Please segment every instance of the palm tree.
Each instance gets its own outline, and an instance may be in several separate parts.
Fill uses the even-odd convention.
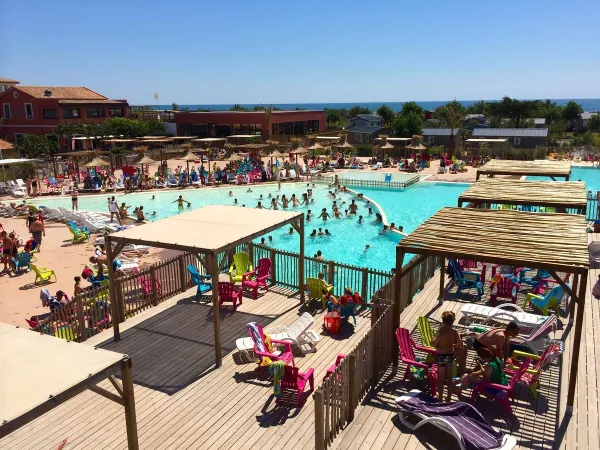
[[[443,128],[450,128],[450,134],[448,142],[449,155],[453,155],[456,145],[454,133],[456,129],[462,129],[464,121],[466,117],[466,110],[460,102],[453,100],[445,105],[437,108],[434,113],[435,118],[439,120],[439,126]]]

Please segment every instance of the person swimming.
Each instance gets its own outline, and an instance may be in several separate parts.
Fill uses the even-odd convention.
[[[184,208],[184,203],[188,203],[187,204],[189,208],[191,205],[191,203],[186,200],[180,195],[176,200],[171,203],[177,203],[179,211],[183,210]]]
[[[318,231],[317,235],[318,234],[320,236],[324,235],[323,230],[322,232],[322,228],[319,228]]]
[[[246,192],[248,193],[252,193],[253,192],[251,188],[248,188]]]
[[[326,230],[325,228],[325,233],[323,233],[327,236],[332,236],[327,228]]]
[[[309,211],[306,214],[306,220],[309,221],[312,219],[312,214],[311,210],[307,210]]]
[[[230,190],[228,194],[231,198],[233,196],[233,192],[231,191]]]
[[[382,231],[381,229],[380,234],[385,233],[389,232],[388,231],[388,226],[386,225],[384,225]]]
[[[271,206],[270,209],[277,210],[279,205],[276,198],[272,198],[271,202]]]
[[[256,207],[256,209],[263,209],[262,203],[263,202],[259,201]]]
[[[259,199],[262,200],[263,200],[263,196],[264,195],[260,194]]]
[[[318,230],[314,229],[313,230],[309,236],[312,237],[313,237],[317,236],[317,231]]]
[[[156,216],[157,212],[156,214],[156,211],[153,211],[151,214],[151,216]]]
[[[364,251],[365,252],[366,252],[370,249],[370,245],[368,244],[366,244]]]
[[[327,212],[326,208],[324,208],[323,207],[322,212],[319,216],[321,218],[325,221],[329,218],[331,217]]]
[[[290,235],[294,234],[294,230],[293,227],[290,227],[288,233]]]
[[[333,213],[335,218],[338,219],[342,217],[342,214],[338,208],[335,208]]]
[[[232,204],[236,205],[238,204],[238,202],[237,197],[235,200],[234,198],[234,203]]]
[[[358,221],[359,224],[362,224],[363,222],[363,217],[361,216],[359,216]]]
[[[368,209],[368,214],[371,215],[373,214],[372,208],[370,206]]]
[[[151,200],[155,200],[156,199],[155,195],[152,195],[152,196]]]
[[[269,192],[267,198],[270,198],[268,199],[272,198],[272,194],[270,193]]]

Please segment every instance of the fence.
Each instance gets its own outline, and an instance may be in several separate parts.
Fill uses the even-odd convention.
[[[587,203],[586,216],[586,220],[590,221],[593,220],[600,219],[600,212],[598,208],[599,207],[598,198],[598,193],[589,191],[591,192],[589,194],[588,192]]]
[[[391,181],[387,182],[383,180],[355,179],[349,177],[347,178],[343,175],[327,176],[323,176],[317,177],[316,181],[325,182],[331,184],[342,184],[346,186],[371,187],[404,189],[420,181],[420,177],[417,175],[405,181]],[[384,173],[381,173],[383,178]]]
[[[371,311],[372,317],[377,316],[371,328],[361,339],[351,352],[347,355],[314,393],[315,407],[315,449],[320,450],[325,449],[330,445],[346,424],[350,423],[354,417],[354,411],[370,389],[376,386],[388,367],[393,363],[395,352],[393,345],[393,309],[388,301],[375,297],[372,302]]]

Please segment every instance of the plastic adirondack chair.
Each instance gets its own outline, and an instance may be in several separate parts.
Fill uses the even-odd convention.
[[[328,368],[325,376],[323,379],[323,381],[332,374],[334,373],[337,367],[346,356],[345,354],[338,354],[336,358],[336,362]]]
[[[509,299],[514,304],[516,304],[517,299],[519,291],[521,286],[520,283],[515,283],[511,277],[500,277],[499,281],[493,281],[490,286],[490,290],[491,294],[490,297],[491,305],[495,307],[497,304],[497,298]]]
[[[253,271],[253,266],[248,253],[242,252],[238,252],[233,257],[233,262],[229,269],[230,282],[234,283],[243,282],[243,275]]]
[[[238,302],[239,302],[240,306],[242,304],[243,288],[241,287],[236,290],[234,284],[229,282],[219,282],[218,287],[219,305],[222,305],[224,303],[233,303],[233,311],[236,311]]]
[[[247,287],[253,291],[253,298],[256,299],[257,297],[259,287],[263,287],[268,291],[268,286],[267,281],[271,276],[271,260],[268,258],[263,258],[258,261],[256,269],[250,272],[246,273],[242,276],[242,287]]]
[[[90,236],[69,226],[68,228],[73,236],[73,238],[72,242],[75,243],[80,243],[86,241],[89,237]]]
[[[286,390],[297,391],[297,406],[300,407],[303,405],[303,392],[308,381],[311,391],[314,391],[314,368],[309,368],[307,372],[301,373],[297,367],[286,365],[284,369],[284,376],[281,381],[281,391]]]
[[[54,271],[50,269],[43,267],[39,267],[30,263],[30,267],[36,275],[35,279],[34,284],[38,284],[38,279],[41,284],[50,280],[53,275],[55,283],[57,280],[57,278]]]
[[[310,306],[311,301],[316,299],[321,301],[323,309],[327,308],[325,296],[324,298],[322,291],[324,285],[321,279],[315,278],[306,278],[306,284],[309,291],[309,295],[306,301],[306,305]],[[329,289],[330,293],[333,289],[333,286]]]
[[[206,292],[212,290],[212,284],[206,281],[211,279],[211,275],[201,275],[197,269],[194,265],[191,264],[186,267],[191,276],[193,283],[197,285],[196,299],[198,299]]]
[[[136,278],[140,286],[142,293],[144,299],[148,298],[153,293],[154,289],[151,276],[147,275],[148,276],[140,276]],[[160,282],[157,278],[156,283],[156,290],[158,295],[160,295],[162,291]]]
[[[543,269],[538,269],[536,273],[533,277],[527,277],[525,273],[533,269],[525,268],[518,269],[519,277],[519,284],[525,284],[530,285],[536,287],[542,280],[552,278],[549,272]]]
[[[435,336],[429,320],[427,317],[420,316],[417,320],[417,326],[421,335],[421,341],[424,347],[428,347],[435,351],[431,345],[431,343]]]
[[[68,223],[69,227],[70,227],[79,232],[85,234],[89,236],[91,234],[89,229],[87,227],[83,226],[79,226],[73,221],[69,221]]]
[[[481,382],[476,384],[472,391],[470,399],[470,403],[473,404],[478,397],[482,395],[497,401],[502,404],[508,414],[512,415],[511,400],[514,399],[514,388],[517,382],[520,382],[523,376],[531,363],[531,359],[525,359],[516,373],[512,377],[508,385],[506,386],[498,384],[486,382]],[[493,392],[489,390],[490,387],[493,391]]]
[[[356,325],[356,316],[355,316],[358,305],[356,303],[352,302],[348,302],[346,305],[342,306],[340,310],[339,310],[341,318],[346,320],[350,317],[352,317],[355,325]]]
[[[423,362],[418,361],[414,353],[414,349],[416,349],[427,353],[431,353],[431,348],[420,346],[414,343],[409,333],[409,330],[405,328],[398,328],[395,333],[399,346],[400,360],[406,364],[406,369],[404,374],[403,381],[409,377],[411,373],[411,367],[419,368],[423,370],[429,382],[430,392],[435,396],[437,377],[437,365],[430,367]]]
[[[284,361],[286,364],[290,362],[295,366],[291,343],[287,341],[272,339],[270,340],[273,345],[273,352],[269,352],[265,343],[266,339],[262,326],[254,322],[248,323],[248,331],[254,345],[254,352],[260,363],[262,363],[263,358],[268,358],[275,361]],[[275,350],[275,345],[284,346],[284,351]]]
[[[16,271],[22,272],[24,268],[30,269],[30,265],[32,258],[32,257],[31,253],[24,251],[17,253],[16,257],[13,257],[13,261],[16,267]]]
[[[549,315],[549,309],[555,310],[556,314],[560,314],[560,306],[564,293],[564,289],[559,284],[551,289],[548,293],[543,296],[530,293],[527,294],[525,302],[526,305],[530,303],[539,309],[545,315]]]
[[[449,259],[449,264],[452,269],[454,275],[454,279],[457,285],[456,295],[460,294],[461,290],[465,288],[476,288],[477,292],[478,300],[481,300],[483,293],[483,285],[480,273],[476,272],[466,272],[461,269],[459,264],[456,259]]]
[[[506,373],[513,375],[517,373],[521,366],[519,358],[524,358],[533,361],[537,361],[535,366],[528,369],[521,377],[520,382],[528,386],[534,398],[538,399],[538,391],[540,384],[539,377],[541,372],[546,365],[551,363],[560,353],[560,349],[559,345],[554,343],[549,345],[541,356],[516,350],[513,352],[505,370]]]

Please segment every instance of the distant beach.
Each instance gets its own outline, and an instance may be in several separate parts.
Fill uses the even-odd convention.
[[[330,108],[342,108],[349,109],[354,106],[358,105],[362,107],[366,107],[374,111],[384,104],[392,108],[395,112],[400,111],[404,102],[349,102],[347,103],[299,103],[273,104],[274,107],[289,110],[294,110],[298,108],[310,110],[323,110],[325,107]],[[565,105],[570,101],[574,101],[582,105],[584,111],[589,112],[600,111],[600,99],[550,99],[560,105]],[[209,105],[193,104],[178,104],[179,108],[187,108],[191,110],[202,109],[217,110],[215,111],[229,110],[234,104],[215,104]],[[438,107],[446,104],[448,100],[442,101],[417,101],[416,103],[426,110],[434,110]],[[459,100],[466,107],[470,106],[481,100]],[[160,105],[160,109],[171,109],[172,105]],[[257,104],[240,104],[244,107],[252,108]],[[498,100],[484,100],[487,102],[500,101]],[[539,99],[544,101],[547,99]],[[265,106],[269,106],[268,102]]]

